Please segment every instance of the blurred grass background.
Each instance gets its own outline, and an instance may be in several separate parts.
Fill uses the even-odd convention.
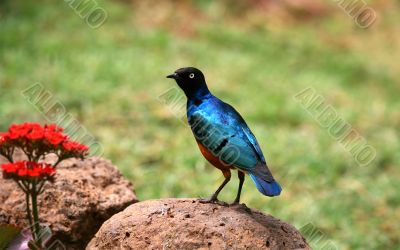
[[[214,93],[237,108],[245,118],[260,142],[274,175],[284,188],[282,195],[272,199],[262,196],[247,177],[241,199],[246,204],[294,224],[298,228],[310,222],[324,234],[323,240],[308,239],[315,248],[320,248],[330,240],[340,249],[400,249],[400,171],[399,167],[400,159],[400,95],[400,49],[399,2],[394,0],[366,1],[378,14],[378,20],[368,29],[362,29],[333,1],[276,1],[270,0],[250,1],[128,1],[96,1],[108,14],[108,20],[98,29],[91,29],[65,1],[42,1],[2,0],[0,4],[0,131],[6,130],[9,124],[26,121],[46,122],[45,118],[22,97],[21,91],[35,83],[40,83],[65,105],[66,109],[88,129],[105,148],[104,157],[111,159],[134,184],[139,200],[168,197],[206,197],[213,193],[223,179],[222,175],[202,158],[190,131],[181,121],[181,113],[160,101],[160,95],[177,86],[166,75],[183,66],[196,66],[204,71],[210,88]],[[293,99],[293,95],[308,87],[312,87],[377,150],[375,162],[366,167],[358,166],[351,155]],[[238,181],[234,178],[222,192],[222,200],[231,201],[235,197]]]

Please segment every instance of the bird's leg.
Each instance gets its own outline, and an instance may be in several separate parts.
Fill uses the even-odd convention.
[[[231,204],[239,204],[240,200],[240,197],[242,188],[245,178],[245,173],[241,172],[243,171],[238,171],[239,185],[239,186],[238,190],[237,195],[233,203]]]
[[[200,199],[200,202],[203,203],[217,203],[219,202],[218,198],[217,198],[220,192],[224,187],[230,180],[231,178],[231,174],[230,170],[226,171],[223,171],[223,176],[224,174],[225,179],[218,189],[216,191],[211,197],[212,198],[206,199]],[[226,205],[226,204],[227,203],[223,204]]]

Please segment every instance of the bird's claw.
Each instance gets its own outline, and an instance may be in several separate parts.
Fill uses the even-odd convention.
[[[221,201],[216,198],[210,197],[212,198],[202,198],[198,199],[199,202],[204,204],[207,203],[217,204],[223,206],[227,206],[229,205],[225,202]]]
[[[214,198],[200,198],[197,200],[201,203],[214,203],[219,201],[218,199]]]
[[[233,206],[240,205],[240,202],[239,201],[235,201],[231,203],[230,202],[229,206]]]

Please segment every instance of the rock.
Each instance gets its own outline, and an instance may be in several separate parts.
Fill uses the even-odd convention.
[[[43,225],[48,225],[52,231],[53,239],[57,239],[65,245],[67,249],[83,249],[99,228],[103,222],[109,218],[114,214],[121,211],[137,201],[132,185],[121,174],[111,162],[101,158],[93,157],[82,161],[78,159],[71,159],[65,160],[59,164],[56,171],[55,182],[46,184],[44,193],[38,197],[39,214],[40,220]],[[21,227],[27,227],[25,200],[23,192],[19,189],[14,181],[0,178],[0,224],[15,224]]]
[[[310,249],[306,241],[294,227],[276,218],[248,208],[244,205],[223,206],[216,204],[203,204],[194,199],[166,199],[162,200],[152,200],[140,202],[130,206],[123,211],[113,216],[105,222],[87,246],[86,250],[101,249]]]

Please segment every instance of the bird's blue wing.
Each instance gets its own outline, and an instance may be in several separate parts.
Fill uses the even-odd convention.
[[[260,161],[264,163],[266,162],[261,149],[255,137],[251,131],[247,126],[243,127],[242,128],[244,133],[254,149],[255,150]]]
[[[257,163],[263,158],[261,152],[261,157],[257,152],[256,147],[252,145],[245,131],[239,123],[230,121],[225,122],[214,115],[210,115],[202,111],[195,111],[189,118],[189,123],[196,138],[204,146],[215,156],[219,157],[224,164],[232,165],[246,171],[248,171],[256,167]]]
[[[228,115],[231,121],[233,121],[233,126],[242,130],[245,137],[245,141],[250,144],[250,145],[253,149],[259,161],[263,163],[265,163],[266,162],[264,156],[260,147],[256,139],[256,138],[249,128],[245,121],[239,113],[230,105],[224,102],[219,100],[220,104],[223,108],[225,112],[224,113]]]

